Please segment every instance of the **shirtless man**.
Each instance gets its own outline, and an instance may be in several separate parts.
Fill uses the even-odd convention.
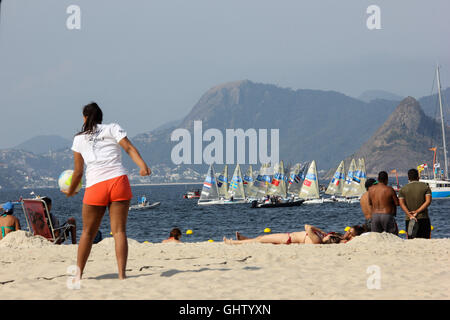
[[[371,230],[372,212],[372,208],[370,204],[369,205],[369,200],[368,195],[369,195],[368,191],[371,186],[377,181],[373,178],[369,178],[365,183],[365,188],[367,191],[361,196],[360,201],[360,205],[365,218],[365,224],[362,226],[367,230],[365,231],[370,232]]]
[[[387,186],[388,182],[388,174],[384,171],[380,171],[378,177],[378,183],[369,188],[368,195],[369,205],[372,205],[372,213],[371,232],[389,232],[398,235],[398,230],[395,218],[397,206],[399,205],[399,200],[395,192],[392,187]]]

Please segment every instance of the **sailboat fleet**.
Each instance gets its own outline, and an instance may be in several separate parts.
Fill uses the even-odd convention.
[[[288,206],[333,202],[359,203],[359,198],[365,191],[366,172],[364,158],[356,160],[352,159],[347,175],[345,175],[344,160],[340,163],[325,192],[329,197],[322,197],[320,190],[316,164],[314,160],[309,163],[298,163],[293,166],[285,167],[283,161],[274,165],[272,169],[270,164],[263,164],[255,177],[251,164],[243,177],[239,163],[235,168],[231,181],[228,180],[228,165],[225,165],[222,173],[216,173],[212,164],[210,166],[203,184],[201,195],[198,204],[203,205],[251,203],[253,207],[265,207]]]

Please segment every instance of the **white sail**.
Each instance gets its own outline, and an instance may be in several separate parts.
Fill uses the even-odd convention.
[[[364,158],[360,158],[359,160],[360,166],[360,171],[361,169],[360,176],[360,183],[361,195],[366,192],[365,185],[367,178]]]
[[[289,174],[288,183],[288,188],[287,192],[290,194],[298,194],[300,190],[301,186],[301,175],[302,163],[298,163],[290,170]]]
[[[278,196],[280,196],[284,198],[287,196],[286,179],[286,178],[283,161],[280,161],[280,163],[275,165],[273,178],[272,179],[269,186],[268,194]]]
[[[268,191],[268,185],[271,180],[270,174],[270,164],[262,164],[259,171],[256,179],[254,183],[255,190],[257,191],[258,197],[262,197],[266,195]]]
[[[254,186],[255,179],[254,178],[253,172],[252,165],[249,165],[249,167],[243,179],[244,187],[244,191],[246,196],[249,197],[256,197],[257,195],[257,193]]]
[[[351,188],[351,186],[353,179],[353,175],[356,168],[356,164],[354,159],[352,159],[347,174],[344,184],[342,194],[343,196],[347,196]]]
[[[343,188],[345,179],[345,172],[344,161],[341,161],[332,179],[329,184],[327,189],[325,193],[331,195],[339,196],[342,195]]]
[[[208,172],[204,181],[204,182],[199,202],[207,202],[217,200],[219,200],[219,195],[216,178],[213,166],[211,164],[208,170]]]
[[[310,165],[302,185],[301,189],[299,193],[299,198],[304,199],[318,199],[320,198],[319,191],[319,184],[315,161],[313,160]]]
[[[345,182],[345,184],[343,192],[343,196],[348,197],[357,197],[362,195],[361,182],[361,170],[360,166],[362,162],[358,161],[358,165],[356,165],[355,159],[352,159],[350,166],[349,173]]]
[[[218,189],[219,193],[219,197],[221,197],[225,199],[228,199],[229,198],[228,187],[228,165],[225,165],[224,168],[223,172],[218,176],[217,181]]]
[[[245,194],[242,176],[239,164],[237,164],[232,178],[229,187],[228,192],[233,198],[233,200],[236,200],[245,199]]]

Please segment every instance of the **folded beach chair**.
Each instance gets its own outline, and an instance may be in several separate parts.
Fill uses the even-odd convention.
[[[52,225],[52,221],[45,201],[38,199],[22,199],[22,206],[25,216],[29,232],[31,232],[35,235],[39,235],[44,237],[50,241],[56,243],[62,240],[61,243],[67,240],[66,232],[72,225],[67,223],[57,228]],[[55,231],[60,230],[58,238],[55,235]]]

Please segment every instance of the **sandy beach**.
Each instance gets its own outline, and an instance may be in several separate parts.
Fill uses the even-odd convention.
[[[107,238],[98,244],[94,245],[79,289],[69,289],[70,267],[76,263],[77,245],[53,245],[41,237],[30,237],[23,231],[9,233],[0,243],[0,288],[3,299],[168,299],[172,300],[185,299],[191,300],[202,299],[262,299],[267,300],[292,299],[450,299],[450,293],[450,239],[415,240],[404,240],[389,234],[370,234],[358,237],[345,244],[319,245],[280,245],[260,244],[228,245],[221,242],[210,242],[180,244],[142,243],[129,239],[128,279],[122,281],[118,280],[113,238]]]

